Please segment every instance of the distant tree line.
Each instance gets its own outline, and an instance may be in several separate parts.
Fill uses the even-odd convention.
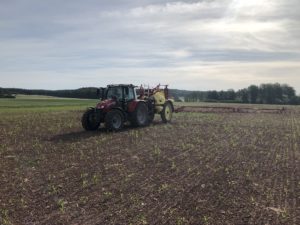
[[[274,83],[276,84],[271,84],[251,85],[247,88],[241,89],[237,91],[230,89],[226,91],[218,91],[214,90],[208,91],[191,91],[174,89],[170,89],[170,95],[173,96],[176,101],[182,101],[183,99],[188,102],[214,102],[237,103],[267,104],[300,104],[300,97],[296,95],[296,92],[294,88],[286,84]],[[29,89],[7,88],[0,88],[0,97],[13,98],[16,94],[37,95],[42,95],[60,97],[76,98],[97,99],[97,88],[93,87],[88,87],[72,90],[35,90]]]
[[[15,95],[8,91],[8,90],[1,88],[0,89],[0,98],[15,98]]]
[[[296,92],[294,88],[286,84],[274,83],[276,84],[262,84],[259,86],[255,85],[251,85],[247,88],[241,89],[237,91],[230,89],[226,91],[217,91],[213,90],[204,92],[205,91],[194,91],[190,93],[185,96],[185,101],[190,102],[200,101],[213,102],[224,102],[241,103],[264,104],[300,104],[300,97],[296,95]]]
[[[58,97],[75,98],[95,99],[98,98],[97,94],[97,88],[91,87],[87,87],[89,88],[83,88],[72,90],[36,90],[28,89],[8,88],[0,88],[0,96],[2,92],[3,93],[9,93],[10,95],[15,94],[35,95],[41,95]]]

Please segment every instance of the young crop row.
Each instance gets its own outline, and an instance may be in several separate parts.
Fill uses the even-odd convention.
[[[164,124],[157,119],[152,126],[141,128],[126,127],[123,131],[115,133],[107,131],[103,128],[95,132],[85,132],[80,126],[81,111],[60,111],[36,112],[16,112],[9,114],[2,112],[0,131],[1,144],[0,151],[1,162],[0,167],[1,174],[0,185],[0,224],[28,224],[32,223],[53,224],[212,224],[299,224],[299,167],[300,115],[294,111],[287,114],[216,114],[186,113],[176,114],[172,123]]]

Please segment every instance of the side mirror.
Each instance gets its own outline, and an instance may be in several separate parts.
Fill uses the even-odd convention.
[[[97,91],[97,97],[102,100],[104,99],[105,95],[105,88],[98,88]]]
[[[100,92],[101,97],[100,95],[101,100],[104,100],[106,96],[105,97],[106,89],[105,88],[101,88],[101,94]]]

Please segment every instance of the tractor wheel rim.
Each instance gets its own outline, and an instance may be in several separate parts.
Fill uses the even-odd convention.
[[[172,118],[172,114],[171,111],[170,106],[167,106],[165,110],[165,116],[167,120],[170,120]]]
[[[114,128],[118,129],[121,125],[121,117],[119,115],[115,115],[112,120],[112,124]]]

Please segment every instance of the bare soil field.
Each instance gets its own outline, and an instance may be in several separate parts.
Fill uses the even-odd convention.
[[[157,116],[153,125],[143,128],[126,127],[123,131],[115,133],[108,132],[103,128],[95,132],[87,132],[82,129],[80,121],[83,110],[39,111],[28,111],[0,112],[0,224],[76,224],[80,225],[113,224],[208,224],[216,225],[235,224],[278,224],[295,225],[300,224],[300,114],[298,109],[294,108],[285,113],[176,113],[171,124],[163,124]]]

